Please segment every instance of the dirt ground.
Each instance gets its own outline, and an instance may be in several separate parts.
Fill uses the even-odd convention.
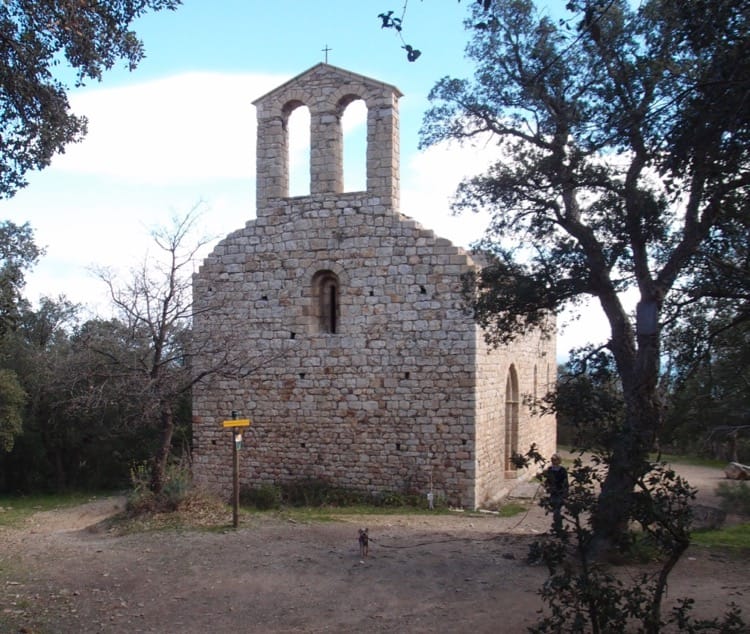
[[[17,633],[248,632],[300,633],[337,632],[522,632],[536,621],[541,604],[536,592],[546,578],[546,568],[524,563],[529,543],[549,527],[549,518],[532,503],[528,512],[508,519],[488,514],[417,515],[346,517],[334,522],[297,523],[265,515],[244,520],[239,529],[159,531],[120,536],[97,527],[103,519],[121,509],[121,498],[104,498],[70,509],[38,513],[21,529],[0,529],[0,631]],[[746,622],[750,614],[750,554],[716,552],[694,547],[685,555],[670,579],[668,603],[686,595],[695,598],[697,616],[721,615],[731,600],[742,607]],[[723,474],[717,470],[689,466],[684,474],[699,490],[700,503],[715,504],[712,493]],[[367,525],[372,539],[369,558],[360,560],[356,529]]]

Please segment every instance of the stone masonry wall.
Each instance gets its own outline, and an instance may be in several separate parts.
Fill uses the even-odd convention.
[[[546,379],[550,364],[553,378],[556,371],[555,358],[555,336],[546,337],[537,332],[521,337],[511,345],[495,349],[486,346],[482,331],[477,329],[477,374],[476,457],[477,463],[476,500],[481,505],[496,501],[504,496],[519,477],[527,477],[531,474],[517,471],[508,464],[511,453],[525,453],[534,442],[543,455],[550,456],[556,449],[556,421],[554,415],[541,416],[530,408],[529,400],[541,399],[551,386]],[[508,393],[508,380],[514,373],[517,380],[517,394]],[[511,434],[507,431],[515,414],[517,418],[517,433]]]
[[[258,116],[257,177],[257,218],[219,243],[194,278],[194,343],[203,352],[195,366],[196,375],[208,373],[193,389],[195,481],[227,495],[231,488],[231,433],[220,426],[233,410],[253,420],[240,453],[242,485],[255,486],[319,477],[340,486],[368,491],[433,492],[451,503],[471,507],[498,498],[517,473],[509,467],[510,450],[525,450],[533,440],[547,453],[555,449],[554,419],[534,418],[520,400],[540,387],[540,371],[549,377],[549,363],[555,364],[554,341],[531,335],[504,349],[487,352],[480,330],[464,309],[461,276],[476,266],[468,254],[399,213],[398,90],[392,86],[321,63],[255,101]],[[363,99],[368,107],[367,192],[343,193],[341,113],[353,99]],[[311,111],[311,196],[288,198],[288,114],[304,103]]]
[[[221,242],[197,274],[194,285],[197,314],[194,325],[196,340],[217,351],[204,357],[205,368],[229,350],[236,361],[258,369],[239,381],[215,377],[196,386],[194,395],[196,479],[211,488],[227,491],[231,481],[231,434],[219,426],[234,409],[253,420],[241,454],[242,481],[247,484],[275,483],[303,478],[326,478],[342,486],[373,491],[390,490],[426,493],[429,487],[455,504],[474,505],[474,435],[475,325],[462,309],[459,277],[471,267],[471,259],[458,248],[378,204],[370,204],[366,193],[278,201],[275,214],[253,221]],[[317,271],[332,271],[340,282],[340,319],[338,333],[321,332],[316,312],[313,279]]]
[[[341,193],[343,189],[343,139],[340,121],[344,110],[353,100],[362,99],[367,107],[367,190],[372,198],[377,198],[394,211],[398,211],[400,174],[399,167],[399,134],[398,101],[401,93],[394,87],[327,64],[319,64],[255,101],[258,122],[257,145],[257,211],[259,216],[268,208],[271,201],[288,197],[289,180],[287,123],[289,116],[298,106],[305,105],[310,109],[311,176],[310,189],[311,194]]]

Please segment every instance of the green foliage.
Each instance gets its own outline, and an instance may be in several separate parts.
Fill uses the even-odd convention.
[[[27,396],[19,382],[15,372],[0,368],[0,451],[12,451],[16,436],[20,434],[22,429],[22,409],[26,401]]]
[[[727,548],[750,552],[750,523],[741,524],[723,527],[719,529],[702,531],[698,531],[693,534],[692,539],[693,543],[706,547],[719,548]]]
[[[319,479],[305,479],[281,484],[281,498],[284,504],[295,507],[302,507],[306,506],[313,507],[328,505],[341,498],[339,487],[332,487],[327,481]]]
[[[721,482],[717,485],[716,493],[721,499],[721,505],[722,509],[729,513],[750,517],[750,486],[745,481],[733,482],[735,483]]]
[[[391,29],[396,32],[402,44],[402,49],[406,51],[408,62],[416,62],[421,56],[421,51],[406,42],[403,36],[404,24],[404,18],[408,4],[408,0],[402,6],[401,17],[396,16],[394,11],[390,10],[379,14],[377,16],[381,23],[381,28],[386,29]],[[490,8],[494,0],[475,0],[476,5],[481,6],[485,12]],[[488,28],[487,23],[482,20],[475,25],[476,28]]]
[[[93,332],[87,347],[93,357],[97,357],[101,373],[97,375],[115,395],[114,402],[130,408],[132,424],[151,428],[159,438],[152,458],[151,489],[159,495],[166,482],[166,471],[180,415],[185,412],[193,383],[218,370],[229,372],[227,358],[230,352],[216,355],[218,366],[213,366],[196,349],[201,345],[191,341],[190,325],[193,315],[192,294],[192,266],[197,253],[207,241],[206,237],[190,241],[203,205],[199,202],[183,216],[174,215],[169,226],[158,227],[150,233],[157,248],[155,255],[145,259],[140,269],[131,271],[124,281],[111,270],[101,269],[96,272],[107,288],[117,315],[119,338],[107,347],[98,346],[97,332]],[[200,358],[203,364],[200,371],[194,371],[193,360]]]
[[[126,510],[130,516],[138,515],[155,510],[156,506],[155,496],[148,486],[150,479],[150,469],[147,463],[140,463],[132,466],[130,475],[131,479],[131,489],[127,496]]]
[[[747,632],[748,625],[743,621],[741,610],[736,604],[730,603],[729,609],[723,618],[709,619],[694,619],[691,614],[694,604],[694,599],[682,599],[673,610],[670,622],[675,624],[681,633],[694,634],[701,632],[714,632],[718,634],[742,634]]]
[[[740,632],[745,626],[738,610],[733,607],[723,621],[694,620],[690,614],[691,600],[685,600],[667,617],[662,616],[662,602],[670,573],[690,543],[691,513],[689,503],[695,496],[695,490],[664,463],[653,463],[636,484],[636,491],[627,508],[632,528],[620,544],[618,559],[650,562],[648,571],[626,580],[596,552],[591,517],[599,501],[597,491],[604,479],[607,466],[607,460],[593,454],[585,463],[578,457],[569,471],[569,490],[563,504],[563,531],[550,531],[548,537],[533,543],[528,560],[542,562],[548,567],[550,576],[539,592],[546,605],[543,617],[530,631],[537,633],[570,632],[588,632],[599,633],[636,630],[645,633],[657,634],[663,628],[677,624],[682,631]],[[527,463],[544,464],[544,460],[533,447],[526,456]],[[552,498],[545,494],[539,502],[548,511],[552,511]]]
[[[127,338],[122,336],[123,327],[116,322],[91,321],[82,325],[78,324],[78,308],[62,297],[55,300],[43,297],[37,310],[23,304],[16,329],[4,339],[5,364],[16,374],[19,383],[28,396],[23,413],[23,427],[11,452],[0,458],[0,490],[29,492],[79,488],[110,489],[128,487],[129,464],[145,460],[154,453],[158,438],[152,429],[138,424],[134,405],[119,393],[114,382],[109,381],[104,355],[94,354],[88,344],[96,333],[96,344],[102,352],[119,353],[125,348]],[[181,430],[191,422],[188,410],[178,416],[179,442],[186,442]]]
[[[0,196],[9,197],[26,184],[25,177],[28,170],[46,168],[54,154],[61,152],[68,143],[79,141],[86,132],[86,120],[71,113],[67,96],[67,87],[52,73],[62,60],[76,73],[76,85],[82,85],[87,80],[100,80],[104,70],[110,69],[121,58],[132,71],[144,55],[142,44],[130,28],[131,24],[148,10],[175,9],[181,0],[116,0],[98,1],[58,0],[54,2],[7,0],[0,4],[0,34],[4,43],[0,57],[0,130],[3,140],[3,150],[0,162]]]
[[[621,385],[614,366],[612,356],[605,351],[584,348],[574,352],[566,366],[560,373],[555,391],[546,397],[546,407],[556,414],[559,426],[565,427],[570,432],[570,445],[585,450],[594,450],[599,453],[608,453],[615,434],[623,422],[625,409]]]
[[[382,491],[369,497],[369,503],[379,508],[402,508],[406,507],[419,508],[426,508],[427,504],[425,497],[420,495],[396,492],[392,491]],[[434,506],[440,506],[441,502],[439,499],[434,501]]]
[[[15,441],[12,452],[0,456],[0,491],[34,491],[73,488],[115,488],[128,486],[129,464],[149,459],[160,468],[152,469],[152,487],[159,491],[168,481],[162,476],[172,452],[185,455],[190,446],[192,372],[190,357],[190,276],[194,250],[184,244],[198,209],[175,221],[174,230],[155,230],[154,237],[165,261],[146,263],[130,284],[117,285],[113,275],[102,273],[119,310],[118,317],[107,320],[93,319],[81,324],[78,319],[79,308],[63,298],[43,298],[36,310],[23,301],[14,306],[14,315],[2,323],[13,323],[0,341],[0,369],[13,373],[27,398],[23,405],[21,430],[18,417],[0,418],[0,438],[8,447],[12,436]],[[0,405],[11,412],[18,399],[10,399],[10,374],[4,373],[0,382]],[[30,237],[18,236],[19,245]]]
[[[243,506],[250,506],[262,511],[281,508],[282,494],[281,488],[277,486],[267,484],[257,487],[249,487],[243,486],[240,490],[240,504]]]
[[[407,52],[407,59],[410,63],[416,61],[421,55],[421,51],[406,43],[403,38],[402,31],[403,18],[394,17],[394,11],[387,11],[387,12],[379,14],[378,17],[381,21],[381,28],[392,29],[397,33],[402,42],[402,48]]]
[[[34,513],[79,505],[92,500],[91,493],[75,492],[70,493],[53,495],[47,494],[40,494],[25,496],[0,496],[0,526],[9,527],[15,527],[19,526]]]
[[[0,222],[0,338],[14,328],[18,320],[21,301],[21,291],[24,285],[24,272],[35,264],[43,251],[36,246],[33,235],[33,231],[28,223],[17,225],[9,221]],[[2,179],[0,174],[0,184]]]
[[[489,211],[492,217],[486,238],[476,246],[488,264],[466,284],[470,305],[490,344],[502,344],[534,327],[551,328],[549,317],[586,299],[601,307],[611,335],[605,345],[612,357],[623,405],[622,418],[607,429],[611,468],[603,481],[595,526],[600,538],[611,541],[625,528],[625,500],[640,477],[661,426],[660,378],[662,337],[692,305],[703,313],[733,302],[735,323],[750,316],[747,306],[747,203],[750,187],[750,102],[747,98],[747,78],[750,74],[750,13],[745,0],[692,3],[675,0],[567,2],[568,18],[556,20],[530,0],[510,0],[477,6],[466,24],[473,28],[467,54],[475,66],[473,79],[444,78],[433,88],[421,135],[422,146],[445,142],[497,144],[497,157],[484,173],[465,180],[457,190],[455,211]],[[637,310],[631,311],[622,299],[629,290],[638,298]],[[611,411],[614,403],[591,402],[590,407]]]
[[[301,508],[312,508],[333,507],[341,509],[357,507],[367,507],[378,509],[427,508],[427,502],[424,496],[387,491],[382,491],[375,494],[332,485],[324,479],[301,479],[291,482],[287,482],[277,485],[267,484],[257,487],[241,487],[240,498],[242,504],[254,507],[259,510],[277,509],[282,507]],[[436,499],[435,507],[439,507],[441,503]]]
[[[736,304],[729,309],[700,313],[695,307],[666,338],[665,348],[669,370],[663,383],[669,398],[669,405],[665,419],[664,440],[678,450],[699,452],[729,461],[750,462],[750,426],[745,415],[750,403],[750,324],[733,325],[737,319]]]
[[[510,502],[508,503],[504,503],[499,509],[499,516],[504,518],[511,517],[515,516],[519,514],[524,513],[528,510],[526,506],[522,504]]]
[[[192,479],[189,467],[185,462],[169,464],[166,471],[164,485],[160,492],[154,492],[151,487],[152,473],[152,465],[148,463],[142,463],[131,466],[131,489],[127,496],[126,509],[127,514],[131,517],[156,513],[172,512],[178,510],[181,506],[190,496]]]

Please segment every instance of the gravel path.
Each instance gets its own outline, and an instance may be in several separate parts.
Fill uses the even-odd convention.
[[[546,578],[545,568],[524,563],[529,543],[549,527],[549,518],[535,505],[526,513],[508,519],[489,514],[345,516],[334,522],[297,523],[265,515],[244,519],[239,529],[155,531],[120,536],[96,528],[100,520],[122,509],[122,498],[104,498],[76,508],[39,513],[21,530],[0,530],[0,581],[3,593],[0,632],[68,633],[195,632],[467,632],[521,632],[534,621],[541,604],[536,592]],[[685,595],[697,598],[696,612],[705,616],[722,614],[728,601],[736,601],[750,615],[750,556],[691,549],[671,577],[669,601]],[[713,502],[713,487],[722,479],[720,471],[690,466],[684,473],[700,489],[701,503]],[[360,561],[356,529],[366,525],[373,539],[369,559]]]

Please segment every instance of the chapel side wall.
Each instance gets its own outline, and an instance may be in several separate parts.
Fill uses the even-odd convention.
[[[541,352],[538,360],[536,381],[538,398],[543,398],[547,394],[556,389],[557,383],[557,349],[556,322],[553,321],[549,336],[545,337],[539,331],[534,335],[538,343],[538,348]],[[540,452],[547,458],[557,451],[557,420],[554,414],[549,413],[544,415],[539,415],[539,432],[526,440],[527,447],[533,442],[537,442],[540,448]]]
[[[196,340],[215,350],[214,359],[228,350],[236,360],[258,368],[243,379],[213,375],[194,388],[194,470],[197,483],[227,495],[231,488],[231,435],[219,426],[233,409],[253,420],[240,454],[241,485],[252,486],[318,477],[345,487],[373,492],[390,491],[426,494],[430,489],[453,504],[474,507],[475,327],[462,308],[461,279],[471,262],[461,250],[393,212],[377,198],[360,193],[275,200],[264,215],[220,243],[195,276],[194,291],[197,313],[194,326]],[[311,287],[312,276],[319,270],[331,270],[340,281],[340,333],[319,333]]]
[[[518,429],[515,450],[519,453],[525,453],[533,442],[546,458],[556,450],[556,420],[554,415],[533,413],[527,402],[529,398],[542,398],[549,385],[553,385],[556,377],[555,355],[556,343],[554,331],[548,338],[537,332],[520,337],[512,343],[495,349],[485,344],[483,331],[477,327],[476,332],[477,360],[477,415],[476,420],[477,464],[476,497],[478,505],[489,504],[503,497],[515,483],[516,478],[529,477],[530,473],[508,471],[506,463],[506,426],[508,422],[506,387],[511,365],[514,369],[518,383],[519,401],[517,409]]]
[[[502,399],[503,367],[505,356],[501,350],[493,350],[487,353],[478,327],[475,327],[475,345],[477,349],[476,362],[477,369],[476,380],[476,453],[477,475],[475,485],[476,506],[481,506],[493,498],[494,491],[502,487],[505,479],[503,458],[504,442],[504,426],[503,409],[498,406]]]

